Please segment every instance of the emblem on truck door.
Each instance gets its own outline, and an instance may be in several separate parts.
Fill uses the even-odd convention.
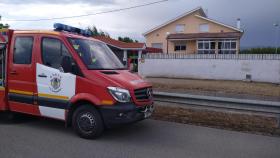
[[[59,74],[55,73],[51,75],[50,78],[50,87],[49,87],[52,92],[56,92],[56,93],[60,91],[61,91],[62,87],[61,89],[61,76]]]

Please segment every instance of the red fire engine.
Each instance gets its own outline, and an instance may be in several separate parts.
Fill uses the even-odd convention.
[[[98,137],[102,133],[105,128],[109,128],[116,125],[130,123],[139,121],[149,117],[153,111],[152,86],[137,75],[129,72],[125,68],[112,51],[108,48],[106,44],[92,38],[88,31],[65,25],[56,23],[53,31],[21,31],[7,30],[1,33],[1,39],[6,41],[0,43],[0,111],[16,112],[39,116],[52,118],[65,121],[66,125],[71,126],[79,136],[90,139]]]

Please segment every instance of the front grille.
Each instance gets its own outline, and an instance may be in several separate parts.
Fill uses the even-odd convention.
[[[150,88],[140,88],[142,89],[138,89],[134,90],[134,93],[137,101],[146,100],[151,99],[152,95],[152,89]]]

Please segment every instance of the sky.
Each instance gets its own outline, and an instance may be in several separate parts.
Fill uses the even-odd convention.
[[[0,0],[0,14],[2,17],[2,23],[8,23],[12,29],[53,29],[53,23],[58,22],[82,28],[95,25],[98,28],[110,34],[114,38],[121,36],[127,36],[140,41],[145,41],[142,34],[147,31],[167,21],[198,7],[202,7],[207,13],[208,17],[229,25],[236,26],[236,19],[241,17],[241,26],[244,32],[241,42],[241,48],[252,47],[276,46],[276,38],[278,41],[278,46],[280,46],[280,27],[276,28],[273,23],[280,23],[280,0],[170,0],[166,2],[156,4],[139,8],[117,12],[77,18],[43,21],[29,22],[9,21],[7,20],[37,19],[59,17],[71,16],[95,13],[128,7],[157,1],[159,0]],[[277,29],[279,32],[277,37]]]

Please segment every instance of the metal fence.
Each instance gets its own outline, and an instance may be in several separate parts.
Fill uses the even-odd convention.
[[[222,59],[245,60],[280,60],[280,54],[194,54],[176,53],[164,54],[154,53],[150,53],[142,56],[143,58],[148,59]]]

